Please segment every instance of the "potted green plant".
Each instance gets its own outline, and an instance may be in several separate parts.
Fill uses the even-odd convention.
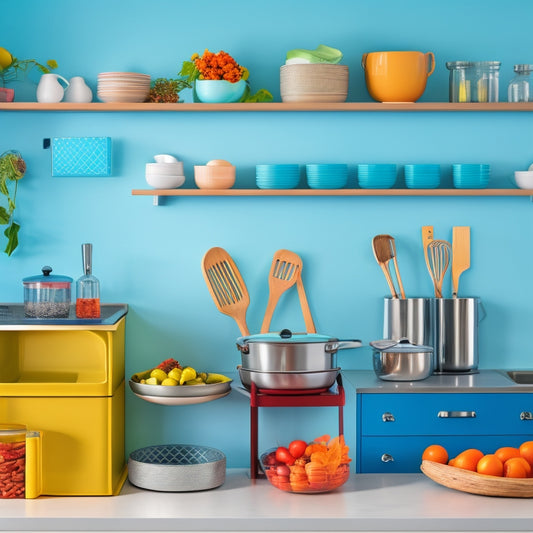
[[[3,153],[0,157],[0,193],[6,197],[7,201],[7,207],[0,206],[0,225],[8,225],[3,234],[7,237],[7,244],[4,251],[9,257],[18,246],[18,234],[20,226],[14,219],[14,213],[16,206],[16,197],[18,185],[18,181],[23,177],[26,171],[26,164],[20,153],[14,150],[10,150]]]
[[[186,88],[191,88],[191,84],[187,80],[178,78],[157,78],[152,84],[150,90],[148,100],[149,102],[158,103],[175,103],[179,102],[179,92]]]
[[[30,70],[36,66],[41,73],[49,73],[58,66],[56,60],[48,60],[45,65],[37,62],[35,59],[29,59],[21,60],[13,56],[7,49],[0,47],[0,101],[13,101],[14,97],[14,90],[6,87],[9,83],[17,80],[24,79]]]

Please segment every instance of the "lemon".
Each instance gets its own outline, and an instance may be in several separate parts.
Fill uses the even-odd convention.
[[[1,70],[5,69],[10,66],[13,62],[13,57],[9,51],[2,47],[0,47],[0,68]]]
[[[182,369],[175,367],[177,368],[173,368],[168,374],[168,377],[173,379],[179,382],[179,381],[181,377]]]
[[[161,383],[161,385],[166,386],[176,386],[178,385],[178,381],[172,378],[165,378]]]
[[[151,377],[145,380],[145,384],[152,385],[158,385],[159,383],[158,379],[155,377]]]
[[[182,371],[182,373],[180,379],[180,385],[182,385],[188,381],[194,380],[197,376],[197,373],[195,369],[191,367],[185,367]]]
[[[166,373],[162,369],[156,368],[151,371],[150,376],[150,377],[155,378],[160,382],[164,380],[168,377]]]

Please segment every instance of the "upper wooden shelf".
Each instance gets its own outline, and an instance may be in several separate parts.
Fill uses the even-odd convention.
[[[533,112],[533,102],[521,103],[502,102],[498,103],[459,103],[437,102],[399,103],[357,102],[333,103],[283,103],[279,102],[261,103],[207,104],[201,103],[162,104],[149,103],[70,103],[64,102],[51,104],[47,103],[27,102],[13,102],[9,103],[1,102],[0,111],[72,111],[115,112],[196,112],[229,111],[233,112],[282,111],[288,112],[297,111],[341,111],[346,112],[389,111],[463,111],[467,112],[478,111],[514,111]]]

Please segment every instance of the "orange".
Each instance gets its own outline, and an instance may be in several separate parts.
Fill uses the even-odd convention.
[[[477,472],[481,474],[495,476],[503,476],[503,463],[493,454],[487,454],[480,459],[477,464]]]
[[[520,445],[519,450],[521,457],[522,457],[527,460],[529,464],[533,466],[533,441],[526,441]]]
[[[478,461],[485,455],[479,450],[475,449],[467,449],[462,452],[455,458],[453,466],[463,469],[472,471],[476,472],[477,465]]]
[[[527,478],[527,471],[524,465],[524,458],[513,457],[504,462],[504,476],[514,478]]]
[[[527,460],[522,457],[516,457],[514,458],[510,458],[514,460],[513,461],[519,462],[523,465],[526,472],[527,477],[531,477],[532,473],[532,469],[531,465],[527,462]]]
[[[456,458],[453,458],[449,460],[448,465],[451,466],[455,466],[455,462]]]
[[[497,457],[504,463],[509,459],[515,457],[520,457],[520,453],[518,448],[514,447],[501,447],[495,451],[494,454]]]
[[[424,451],[422,457],[423,460],[427,460],[443,464],[447,464],[448,460],[448,452],[444,447],[440,445],[435,444],[427,447]]]

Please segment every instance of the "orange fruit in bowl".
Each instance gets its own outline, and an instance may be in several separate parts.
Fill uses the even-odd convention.
[[[427,447],[424,451],[422,455],[422,460],[427,460],[443,464],[447,464],[448,460],[448,452],[444,447],[440,445],[435,444]]]
[[[479,461],[484,455],[480,450],[476,449],[468,449],[465,450],[455,457],[453,466],[463,469],[475,472],[477,471],[477,465]]]
[[[514,447],[499,447],[493,454],[504,463],[511,458],[520,457],[520,452],[518,448]]]
[[[504,477],[517,478],[524,478],[528,477],[527,469],[524,463],[530,464],[524,459],[519,457],[512,457],[506,461],[503,466],[503,473]]]
[[[493,454],[484,455],[478,462],[476,469],[478,473],[486,475],[496,476],[503,477],[504,464]]]
[[[527,441],[523,443],[522,443],[519,448],[520,456],[527,460],[529,464],[533,466],[533,441]]]

